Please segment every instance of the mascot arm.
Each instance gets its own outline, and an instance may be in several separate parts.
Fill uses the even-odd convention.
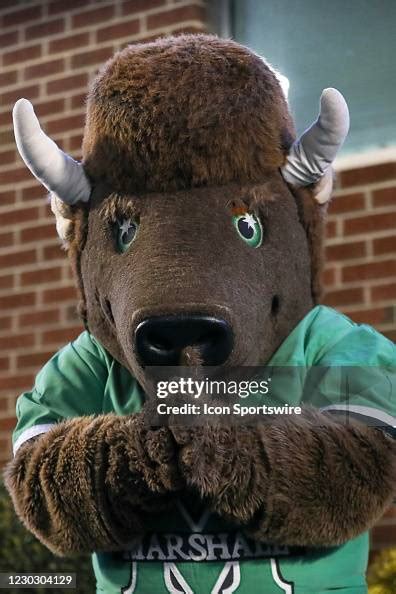
[[[349,540],[371,527],[391,503],[396,489],[396,442],[387,433],[395,433],[396,346],[369,327],[357,325],[341,316],[333,317],[329,335],[328,319],[317,319],[315,327],[310,330],[311,337],[304,336],[305,361],[311,371],[303,385],[302,415],[282,416],[266,423],[226,428],[209,427],[186,431],[174,430],[180,448],[180,465],[188,483],[196,488],[202,496],[208,497],[217,512],[245,526],[245,530],[257,540],[293,546],[332,546]],[[289,390],[296,389],[294,381]]]
[[[145,513],[153,508],[160,509],[178,486],[174,441],[168,429],[147,430],[140,413],[121,416],[110,413],[111,395],[106,392],[108,383],[120,384],[119,374],[112,379],[113,361],[89,333],[85,332],[57,353],[43,368],[37,376],[34,389],[21,395],[17,403],[18,422],[14,435],[14,459],[10,462],[6,471],[6,483],[18,514],[27,527],[55,553],[64,554],[76,551],[113,550],[130,541],[142,528]],[[139,390],[132,378],[124,390],[130,395],[128,410],[132,413],[140,409]]]
[[[45,434],[30,440],[23,444],[6,470],[5,479],[17,513],[28,529],[36,535],[54,553],[62,555],[79,551],[116,550],[131,542],[143,530],[145,513],[159,509],[166,504],[170,493],[178,488],[178,480],[172,459],[174,450],[173,439],[167,429],[150,430],[145,427],[140,414],[123,417],[110,414],[94,417],[85,417],[68,420],[57,424]]]
[[[333,546],[349,540],[372,526],[390,504],[396,488],[396,442],[382,431],[356,422],[340,423],[329,414],[307,409],[301,416],[292,418],[282,417],[263,425],[236,427],[208,427],[191,430],[173,429],[180,448],[180,465],[187,483],[210,501],[214,510],[222,516],[244,526],[249,535],[260,541],[294,546]]]

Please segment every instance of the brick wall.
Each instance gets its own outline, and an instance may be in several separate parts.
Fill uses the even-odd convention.
[[[338,188],[329,210],[327,230],[326,251],[327,266],[324,277],[326,292],[325,302],[345,312],[356,321],[373,325],[392,340],[396,341],[396,163],[385,163],[379,165],[340,172],[338,176]]]
[[[84,117],[84,98],[88,82],[102,63],[117,49],[130,42],[153,38],[161,34],[183,31],[202,31],[206,26],[204,1],[180,0],[50,0],[17,2],[13,0],[1,0],[0,5],[0,313],[0,465],[8,459],[10,432],[13,427],[16,395],[30,386],[39,367],[61,346],[82,330],[75,313],[75,294],[67,261],[58,243],[52,217],[45,199],[45,193],[17,157],[11,125],[12,104],[22,95],[33,102],[44,128],[64,150],[78,158]],[[324,278],[327,291],[326,302],[348,313],[353,319],[373,324],[392,339],[396,339],[396,317],[394,304],[396,299],[396,163],[341,172],[335,199],[330,209],[327,231],[327,266]],[[377,527],[377,543],[388,544],[392,537],[388,526]],[[386,522],[396,522],[390,515]]]

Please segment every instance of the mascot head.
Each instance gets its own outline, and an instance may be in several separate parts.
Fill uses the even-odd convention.
[[[292,119],[276,73],[261,57],[235,42],[205,35],[185,35],[127,47],[112,58],[100,72],[89,91],[82,164],[65,155],[42,131],[29,102],[21,99],[13,109],[18,150],[35,176],[50,190],[59,233],[69,250],[81,295],[81,313],[90,332],[144,384],[146,366],[189,364],[190,357],[206,365],[254,365],[266,362],[288,334],[317,301],[319,292],[322,221],[332,184],[331,164],[348,131],[348,110],[342,97],[334,88],[323,91],[318,120],[296,141]]]

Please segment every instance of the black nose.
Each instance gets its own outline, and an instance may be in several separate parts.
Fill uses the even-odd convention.
[[[137,326],[135,333],[135,343],[137,352],[142,364],[155,366],[160,365],[180,365],[180,358],[183,349],[189,346],[198,347],[200,355],[204,365],[221,365],[226,361],[232,351],[233,343],[233,334],[230,326],[226,321],[213,317],[195,314],[186,314],[170,316],[158,316],[145,319]]]

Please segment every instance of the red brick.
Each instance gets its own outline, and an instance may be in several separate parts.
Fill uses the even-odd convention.
[[[15,279],[14,275],[3,275],[5,276],[0,276],[0,289],[8,289],[13,288],[15,283]]]
[[[0,337],[0,349],[6,351],[10,349],[24,347],[30,347],[34,346],[35,342],[35,335],[31,333],[30,334],[10,335],[6,337]]]
[[[2,377],[0,385],[2,389],[23,389],[28,388],[33,384],[34,378],[32,374],[27,375],[21,375],[5,377]],[[11,419],[0,419],[0,430],[11,429],[15,426],[15,419],[12,424]],[[8,423],[4,422],[8,421]]]
[[[14,190],[6,190],[8,191],[0,192],[0,205],[14,204],[16,199],[16,195]],[[0,216],[0,222],[1,220],[1,214]]]
[[[24,79],[39,78],[43,78],[52,74],[57,74],[64,71],[64,59],[58,59],[45,62],[41,62],[38,64],[27,67],[24,71]]]
[[[1,233],[0,236],[0,247],[9,247],[13,245],[14,245],[15,237],[14,231],[10,233]]]
[[[334,261],[345,260],[364,257],[367,251],[367,247],[365,241],[350,243],[344,243],[335,245],[331,245],[327,246],[325,250],[326,256],[326,261]]]
[[[70,117],[59,118],[47,123],[46,128],[47,133],[51,136],[51,135],[76,129],[82,129],[84,126],[85,118],[85,114],[77,114],[79,115],[68,116]]]
[[[8,130],[0,132],[0,145],[4,146],[10,144],[14,147],[15,145],[15,137],[13,132],[11,128]],[[12,121],[11,114],[8,114],[10,122],[10,125],[12,125]]]
[[[45,188],[37,181],[34,186],[24,187],[21,192],[22,202],[28,202],[39,199],[42,200],[46,200],[47,192]]]
[[[45,247],[43,251],[43,256],[45,261],[57,259],[63,259],[65,258],[65,254],[60,244],[56,243],[57,244],[52,244]]]
[[[29,27],[27,27],[25,35],[27,40],[43,37],[46,38],[52,35],[57,34],[63,32],[65,28],[65,24],[64,19],[58,19],[50,21],[46,20],[45,22]]]
[[[77,296],[76,288],[72,287],[60,287],[53,289],[48,289],[43,292],[43,303],[65,302],[64,301],[76,300]]]
[[[8,71],[10,72],[0,73],[0,86],[7,86],[16,83],[17,79],[17,71]],[[2,47],[1,44],[0,47]]]
[[[41,45],[35,45],[33,46],[25,47],[18,49],[13,50],[3,54],[3,65],[6,66],[17,63],[41,57],[42,51]]]
[[[39,240],[44,239],[55,238],[57,237],[55,225],[55,221],[52,223],[43,225],[35,227],[29,227],[21,230],[21,238],[22,242],[27,242]]]
[[[52,0],[48,6],[48,11],[50,15],[57,14],[63,12],[69,12],[78,8],[86,7],[87,3],[87,0],[67,0],[67,2],[64,0]]]
[[[396,300],[396,283],[392,283],[383,285],[376,286],[371,288],[371,301],[375,303],[376,302],[386,300]]]
[[[88,76],[85,72],[81,74],[63,77],[53,81],[48,82],[46,85],[46,89],[48,94],[62,93],[66,92],[83,87],[84,89],[87,85],[88,81]]]
[[[154,29],[169,26],[175,23],[180,23],[183,21],[195,20],[202,21],[206,21],[205,11],[201,6],[191,5],[172,9],[162,12],[152,14],[147,17],[147,29]]]
[[[39,217],[39,210],[36,206],[31,208],[27,208],[15,209],[5,212],[1,213],[1,225],[3,226],[30,221],[36,221]]]
[[[327,286],[333,285],[335,282],[336,276],[336,272],[334,268],[328,268],[323,271],[322,278],[323,285],[326,287]]]
[[[11,389],[24,387],[29,384],[23,383],[18,383],[18,378],[2,378],[1,383],[1,388],[4,389],[10,388]],[[15,428],[16,422],[15,416],[8,418],[4,418],[0,419],[0,431],[11,431]],[[22,377],[21,379],[25,381],[26,378]]]
[[[49,115],[57,115],[64,111],[65,105],[65,100],[60,98],[54,99],[40,103],[35,104],[35,111],[39,118]]]
[[[356,210],[360,210],[365,208],[365,198],[363,193],[355,193],[339,196],[337,196],[331,201],[329,211],[332,214],[337,214]]]
[[[27,21],[38,19],[42,14],[42,5],[37,5],[26,8],[13,11],[3,15],[1,22],[4,27],[9,27],[17,25],[21,25],[26,24]]]
[[[87,26],[91,26],[97,23],[106,21],[112,18],[114,14],[115,10],[115,5],[111,6],[104,6],[96,8],[75,14],[72,18],[72,28],[75,28]]]
[[[82,134],[81,134],[74,136],[70,137],[69,142],[70,151],[77,153],[76,155],[75,153],[74,158],[79,159],[80,159],[81,155],[82,139]]]
[[[387,213],[383,213],[379,214],[372,214],[354,218],[344,220],[344,235],[363,233],[367,233],[382,230],[391,229],[395,228],[395,219]]]
[[[9,315],[8,317],[0,317],[0,331],[8,330],[11,328],[12,324],[12,319]],[[10,314],[11,316],[11,311]]]
[[[132,20],[123,22],[100,29],[96,33],[96,38],[97,42],[101,42],[111,40],[117,40],[120,38],[132,36],[138,33],[140,29],[140,22],[137,18],[136,20]]]
[[[20,251],[22,250],[10,252],[6,254],[0,256],[0,269],[5,268],[12,268],[16,266],[21,265],[35,263],[37,260],[37,255],[36,250],[32,249]]]
[[[16,151],[14,150],[9,150],[4,152],[0,153],[0,163],[1,165],[10,164],[14,164],[16,159]]]
[[[396,180],[396,163],[387,163],[360,168],[348,170],[340,172],[339,177],[340,183],[343,188],[346,187],[358,185],[364,185],[394,179]]]
[[[58,343],[62,344],[73,340],[82,332],[82,328],[79,326],[73,326],[73,327],[54,330],[50,330],[42,333],[42,339],[45,344],[50,343]]]
[[[22,293],[4,296],[0,298],[0,308],[1,310],[18,308],[21,307],[31,306],[35,304],[36,300],[36,294],[31,292],[32,293]]]
[[[7,371],[10,367],[10,358],[8,357],[0,357],[0,371]],[[0,410],[4,411],[8,406],[7,407],[7,402],[5,399],[1,399],[0,402]]]
[[[359,304],[364,301],[363,288],[351,288],[349,289],[343,289],[330,291],[325,294],[324,303],[330,306],[341,306],[346,305]]]
[[[342,278],[343,282],[363,281],[365,280],[388,277],[396,274],[396,260],[388,260],[386,261],[381,261],[371,262],[349,266],[345,266],[342,271]]]
[[[7,109],[5,112],[1,113],[0,114],[0,126],[5,126],[10,125],[12,121],[12,117],[10,109]]]
[[[57,268],[52,268],[36,270],[27,272],[21,273],[21,286],[35,285],[53,282],[61,280],[61,271],[58,266]]]
[[[4,48],[10,45],[13,45],[17,43],[18,39],[18,35],[19,31],[12,31],[0,35],[0,48]]]
[[[384,188],[377,190],[373,192],[373,206],[376,207],[392,206],[396,207],[396,187],[391,187],[389,188]]]
[[[29,85],[31,86],[20,87],[11,91],[1,94],[0,95],[0,102],[3,107],[9,104],[14,104],[19,98],[24,97],[29,99],[33,99],[39,95],[39,87],[36,83],[35,85]]]
[[[337,230],[336,221],[332,220],[328,220],[326,224],[325,233],[326,237],[329,238],[335,237],[337,234]]]
[[[53,355],[53,351],[49,351],[45,352],[34,353],[25,355],[19,355],[17,358],[17,366],[20,368],[28,368],[32,367],[39,368],[49,360]]]
[[[54,310],[49,310],[37,311],[29,313],[24,314],[20,314],[18,320],[18,324],[20,328],[24,328],[27,326],[44,326],[49,324],[58,322],[60,317],[60,313],[58,309]]]
[[[128,0],[122,4],[122,11],[123,15],[146,11],[155,8],[166,5],[164,0]]]
[[[110,57],[113,55],[113,50],[110,46],[109,48],[100,48],[86,52],[75,54],[72,58],[72,68],[76,69],[81,67],[94,65],[96,64],[100,65]]]
[[[52,54],[65,51],[72,50],[78,47],[85,46],[89,45],[89,33],[83,33],[66,36],[50,41],[49,46],[49,53]],[[64,0],[61,1],[64,3]]]
[[[373,243],[374,253],[375,255],[379,255],[389,253],[396,253],[396,235],[389,236],[375,239],[374,239]],[[395,232],[396,230],[396,221],[395,223]]]
[[[352,319],[358,323],[363,323],[373,325],[377,325],[383,323],[391,323],[395,321],[394,310],[393,305],[384,307],[353,311],[348,314]]]

